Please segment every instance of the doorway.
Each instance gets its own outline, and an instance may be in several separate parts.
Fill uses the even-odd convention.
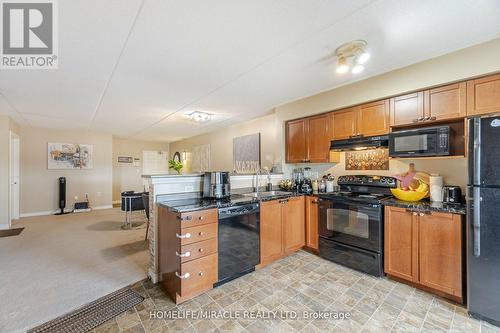
[[[19,136],[11,131],[10,134],[10,161],[9,170],[10,192],[9,200],[10,204],[9,215],[9,227],[13,226],[12,225],[12,220],[17,220],[20,216],[20,140]]]

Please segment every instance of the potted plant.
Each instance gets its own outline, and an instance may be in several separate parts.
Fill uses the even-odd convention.
[[[171,160],[169,160],[169,167],[170,169],[174,169],[178,174],[180,174],[183,167],[183,164],[179,161],[177,161],[173,159]]]

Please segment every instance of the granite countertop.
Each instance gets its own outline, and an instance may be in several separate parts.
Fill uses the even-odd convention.
[[[431,202],[427,200],[424,200],[416,202],[408,202],[396,199],[397,198],[390,198],[382,200],[382,204],[388,206],[392,206],[409,209],[420,212],[426,212],[433,211],[440,212],[457,214],[466,215],[467,209],[465,204],[449,204],[441,202]]]
[[[214,199],[196,198],[178,200],[166,201],[157,203],[159,206],[167,208],[171,211],[181,213],[216,208],[223,208],[257,202],[288,198],[289,197],[303,195],[293,192],[288,192],[285,194],[280,194],[272,196],[268,196],[259,198],[255,198],[250,196],[245,196],[240,194],[232,195],[227,199],[218,200]]]

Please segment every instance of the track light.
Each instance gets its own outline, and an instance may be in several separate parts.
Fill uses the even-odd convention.
[[[335,56],[337,57],[337,61],[336,72],[339,74],[343,74],[351,70],[351,74],[356,74],[361,73],[364,69],[364,64],[367,63],[370,58],[370,53],[366,51],[367,42],[363,40],[356,40],[344,44],[337,48],[335,52]]]

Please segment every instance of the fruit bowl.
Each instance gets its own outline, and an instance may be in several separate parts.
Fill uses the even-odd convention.
[[[410,190],[406,190],[399,188],[391,188],[392,193],[396,198],[400,200],[413,202],[422,200],[423,198],[427,197],[429,193],[428,190],[424,191]]]

